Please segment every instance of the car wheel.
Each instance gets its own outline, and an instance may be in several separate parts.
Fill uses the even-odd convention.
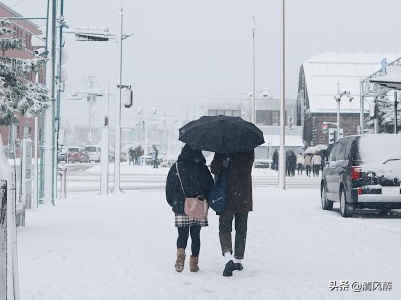
[[[341,216],[344,217],[352,217],[354,213],[354,205],[349,203],[347,203],[346,198],[345,190],[343,187],[340,192],[340,206]]]
[[[333,206],[333,201],[328,200],[327,197],[327,193],[325,185],[322,185],[321,192],[321,201],[322,209],[325,210],[332,210]]]

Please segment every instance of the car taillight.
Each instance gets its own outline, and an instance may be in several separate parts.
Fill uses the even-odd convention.
[[[354,166],[352,166],[351,169],[351,179],[353,180],[360,179],[361,175],[361,171],[362,171],[360,167]]]

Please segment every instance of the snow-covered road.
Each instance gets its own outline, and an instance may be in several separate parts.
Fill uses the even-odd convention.
[[[41,206],[39,210],[27,212],[26,228],[18,228],[20,287],[22,300],[73,300],[188,299],[237,299],[401,299],[400,251],[401,247],[401,211],[384,216],[374,212],[358,212],[354,218],[342,219],[335,204],[335,211],[321,211],[318,191],[307,189],[280,190],[276,188],[254,187],[254,211],[250,213],[248,236],[243,271],[237,272],[230,278],[222,276],[224,262],[220,252],[217,216],[210,212],[209,227],[202,229],[201,236],[200,272],[190,273],[187,263],[183,273],[177,273],[174,269],[176,232],[173,215],[161,190],[127,191],[123,194],[113,194],[106,196],[75,194],[66,199],[58,201],[56,206]],[[392,282],[392,291],[369,291],[353,292],[351,286],[353,282],[388,282]],[[337,286],[341,279],[349,282],[349,291],[329,291],[330,281],[336,281]]]

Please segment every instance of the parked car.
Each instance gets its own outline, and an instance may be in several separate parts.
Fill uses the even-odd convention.
[[[64,148],[60,148],[58,152],[58,161],[61,162],[59,161],[64,161],[65,163],[66,159],[66,154],[67,150]]]
[[[86,163],[90,162],[88,153],[85,151],[83,147],[68,147],[67,153],[68,161],[69,162],[73,163],[75,162]]]
[[[264,158],[257,158],[259,159],[255,159],[254,166],[256,168],[269,168],[270,164],[271,164],[271,160]]]
[[[327,160],[323,168],[321,183],[321,205],[324,210],[331,210],[333,207],[333,202],[339,202],[341,215],[344,217],[352,217],[356,208],[378,209],[387,210],[401,208],[400,180],[401,176],[401,135],[393,134],[366,134],[346,137],[339,140],[335,143]]]
[[[91,161],[100,162],[101,158],[101,148],[97,146],[85,146],[85,151],[87,152],[89,156],[89,160]]]

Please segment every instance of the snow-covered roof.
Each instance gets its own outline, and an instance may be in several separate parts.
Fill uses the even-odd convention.
[[[285,146],[290,147],[303,147],[304,145],[302,138],[300,135],[286,135],[285,138]],[[276,147],[280,146],[280,135],[264,135],[264,137],[265,143],[259,146],[269,146]]]
[[[368,76],[381,69],[381,60],[386,57],[388,64],[401,57],[401,53],[377,53],[355,52],[323,52],[312,57],[303,63],[306,84],[309,100],[309,108],[312,113],[332,113],[337,111],[337,104],[333,96],[337,93],[337,83],[340,82],[340,91],[350,91],[353,101],[349,102],[345,96],[340,103],[341,112],[358,113],[360,106],[360,81]]]

